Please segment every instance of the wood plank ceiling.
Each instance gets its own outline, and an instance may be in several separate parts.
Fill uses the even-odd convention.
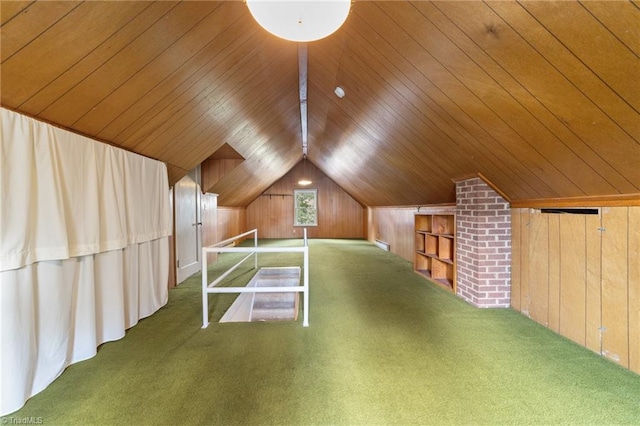
[[[334,35],[308,45],[309,160],[365,206],[408,205],[451,202],[455,199],[453,178],[482,174],[514,202],[552,198],[614,196],[638,197],[640,186],[640,3],[633,1],[490,1],[356,1],[345,25]],[[1,106],[167,163],[172,184],[226,144],[246,159],[208,190],[218,193],[220,206],[246,206],[302,159],[296,44],[272,37],[254,22],[243,2],[187,1],[180,2],[42,1],[2,1],[1,6]],[[337,85],[347,94],[340,100],[333,93]]]

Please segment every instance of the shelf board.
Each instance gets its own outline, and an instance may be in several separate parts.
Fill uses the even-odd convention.
[[[455,226],[455,214],[448,212],[434,212],[426,214],[416,214],[414,222],[415,240],[414,271],[435,285],[451,292],[455,292],[455,267],[456,263],[455,254],[456,235]]]
[[[428,253],[424,251],[416,250],[416,254],[435,259],[444,263],[446,263],[452,265],[455,263],[452,259],[442,258],[438,257],[437,253]]]
[[[451,290],[453,289],[453,284],[451,280],[443,279],[437,279],[431,278],[429,279],[435,282],[435,283],[443,286]]]
[[[416,269],[415,272],[430,279],[431,277],[431,275],[430,270],[420,269]]]
[[[432,277],[430,270],[416,269],[415,272],[422,276],[426,278],[431,282],[450,291],[453,291],[453,285],[452,281],[445,279],[437,279]]]
[[[420,234],[427,235],[437,236],[453,239],[456,237],[452,234],[444,234],[436,233],[428,231],[422,231],[416,230],[415,232]]]

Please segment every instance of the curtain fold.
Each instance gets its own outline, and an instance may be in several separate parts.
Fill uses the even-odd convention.
[[[164,163],[100,143],[4,109],[0,109],[2,121],[2,142],[0,146],[0,185],[3,200],[0,206],[0,270],[16,269],[38,261],[65,259],[124,248],[131,244],[157,239],[171,234],[171,216],[166,167]]]
[[[168,273],[169,249],[168,236],[148,242],[130,245],[124,249],[63,260],[37,262],[18,269],[0,272],[0,313],[2,357],[1,362],[2,376],[0,408],[0,415],[5,415],[22,407],[28,398],[43,390],[71,364],[96,356],[98,345],[124,337],[125,330],[137,324],[140,319],[151,315],[168,302]]]
[[[95,356],[99,344],[122,338],[126,330],[168,303],[169,237],[172,227],[167,170],[163,163],[104,144],[0,108],[1,122],[0,137],[0,329],[1,359],[0,415],[6,415],[22,407],[28,398],[43,390],[71,364]]]

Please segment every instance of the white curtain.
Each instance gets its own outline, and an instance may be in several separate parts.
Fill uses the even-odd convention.
[[[164,164],[54,127],[1,108],[2,122],[0,152],[0,278],[1,375],[0,416],[18,410],[27,399],[45,388],[70,364],[93,357],[99,344],[122,338],[126,329],[152,314],[168,301],[169,250],[168,237],[172,231],[167,172]]]
[[[15,269],[37,261],[63,259],[123,248],[130,244],[147,241],[169,235],[171,231],[171,216],[166,167],[163,163],[95,141],[0,108],[2,116],[2,130],[0,186],[2,197],[0,208],[0,270]]]

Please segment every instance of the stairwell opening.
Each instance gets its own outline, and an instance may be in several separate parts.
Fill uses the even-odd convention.
[[[255,322],[278,321],[297,321],[299,306],[299,292],[250,292],[240,294],[218,322]],[[294,287],[300,285],[301,267],[265,267],[259,269],[246,287]]]

